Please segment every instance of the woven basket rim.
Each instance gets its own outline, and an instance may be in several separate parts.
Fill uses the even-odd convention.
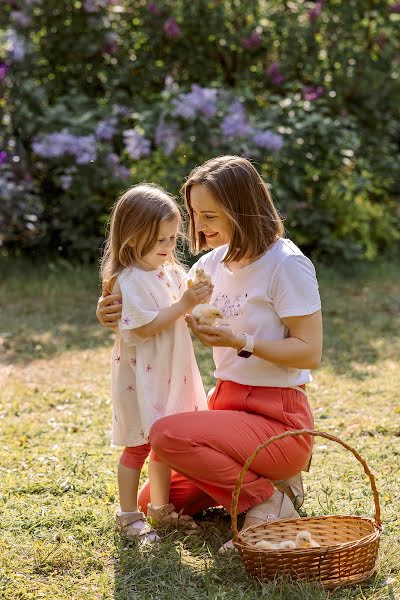
[[[253,525],[240,531],[238,537],[238,541],[234,542],[235,547],[256,552],[267,553],[285,552],[287,551],[300,553],[305,552],[335,552],[339,550],[348,548],[355,544],[359,545],[360,543],[367,544],[380,537],[384,527],[373,519],[365,516],[351,515],[325,515],[327,516],[301,517],[297,519],[282,519],[268,523],[264,523]],[[302,524],[306,530],[306,523],[312,521],[334,521],[336,520],[362,521],[372,525],[373,530],[368,534],[353,540],[328,545],[323,545],[316,548],[276,549],[258,549],[244,539],[247,533],[261,529],[284,529],[285,524]]]

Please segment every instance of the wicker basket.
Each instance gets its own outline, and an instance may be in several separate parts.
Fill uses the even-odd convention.
[[[349,584],[359,583],[374,574],[380,536],[382,531],[379,500],[374,478],[366,463],[353,448],[334,436],[327,433],[304,429],[291,431],[278,435],[259,445],[244,465],[240,473],[232,496],[231,513],[233,540],[248,573],[260,581],[268,581],[280,576],[317,581],[328,588]],[[287,519],[255,525],[238,532],[237,523],[237,505],[243,479],[251,464],[259,452],[270,444],[285,437],[298,435],[319,436],[337,442],[352,453],[362,465],[369,478],[375,503],[375,520],[365,517],[340,515]],[[319,543],[321,547],[301,549],[255,549],[254,544],[262,539],[275,543],[285,540],[294,540],[298,532],[304,530],[310,531],[313,539]]]

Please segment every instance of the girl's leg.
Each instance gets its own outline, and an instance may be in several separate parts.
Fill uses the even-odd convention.
[[[220,505],[210,496],[193,483],[194,482],[179,473],[172,471],[170,492],[168,501],[174,504],[177,511],[183,510],[184,514],[193,515],[211,507]],[[145,514],[147,511],[147,506],[150,502],[150,484],[147,480],[139,492],[138,503],[140,508]]]
[[[149,444],[138,447],[130,447],[126,448],[121,456],[118,468],[118,481],[120,501],[120,509],[117,513],[116,518],[116,523],[119,530],[124,532],[127,537],[134,538],[139,538],[149,541],[156,541],[159,539],[157,535],[145,521],[144,514],[137,509],[137,496],[140,473],[144,462],[150,450]]]
[[[152,518],[153,522],[160,524],[166,524],[173,523],[181,527],[185,527],[189,532],[198,528],[191,516],[185,515],[180,515],[175,509],[174,504],[169,502],[169,497],[171,481],[171,471],[170,467],[151,456],[149,464],[149,474],[151,502],[147,507],[147,515]]]
[[[118,482],[120,505],[121,512],[133,512],[137,511],[137,496],[140,474],[140,470],[127,467],[120,463],[118,464]]]
[[[169,496],[171,481],[171,469],[165,464],[151,458],[150,457],[149,466],[150,496],[150,500],[153,507],[157,508],[169,503]]]
[[[121,455],[118,467],[118,482],[120,502],[120,507],[122,512],[132,512],[137,511],[137,497],[140,473],[144,463],[150,451],[150,444],[133,447],[127,447]]]

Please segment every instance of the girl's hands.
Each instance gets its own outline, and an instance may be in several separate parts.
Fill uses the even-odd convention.
[[[186,315],[185,319],[193,334],[206,346],[231,347],[237,350],[239,350],[244,347],[245,340],[243,335],[237,335],[228,327],[215,327],[203,325],[199,325],[195,319],[190,315]]]
[[[184,313],[192,310],[197,304],[206,303],[212,294],[213,286],[207,282],[203,282],[197,284],[192,287],[187,289],[182,296],[179,302],[181,306]]]
[[[100,323],[105,327],[116,329],[118,320],[121,318],[122,308],[121,301],[122,303],[122,298],[121,294],[111,294],[107,295],[107,292],[103,291],[103,295],[99,298],[96,312],[96,316]]]

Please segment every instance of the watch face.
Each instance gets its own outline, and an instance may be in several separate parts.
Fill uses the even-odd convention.
[[[236,354],[239,356],[245,358],[249,358],[253,353],[249,351],[243,350],[242,350]]]

